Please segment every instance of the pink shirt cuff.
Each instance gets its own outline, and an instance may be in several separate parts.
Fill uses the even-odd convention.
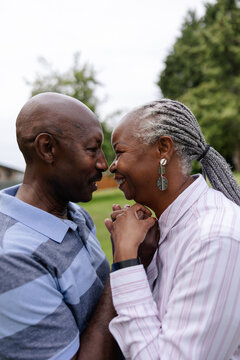
[[[152,294],[150,289],[145,271],[143,265],[136,265],[119,270],[111,273],[110,275],[110,279],[114,306],[117,311],[128,306],[139,304],[149,303],[149,300],[152,300]]]

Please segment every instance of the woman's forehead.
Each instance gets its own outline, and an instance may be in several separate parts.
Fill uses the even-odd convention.
[[[112,143],[113,147],[115,147],[119,144],[124,144],[126,145],[131,144],[137,142],[135,135],[134,127],[129,124],[120,124],[122,125],[118,125],[114,130],[112,134]]]
[[[122,132],[126,130],[129,131],[135,131],[138,126],[139,122],[139,118],[138,118],[136,113],[130,113],[126,115],[121,119],[121,120],[117,126],[115,127],[114,131],[122,133]]]

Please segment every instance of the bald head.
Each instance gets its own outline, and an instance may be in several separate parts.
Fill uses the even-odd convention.
[[[17,118],[16,125],[16,130],[18,145],[23,154],[26,161],[28,164],[34,158],[34,141],[39,134],[43,133],[47,133],[57,138],[62,139],[67,138],[78,130],[78,135],[83,136],[87,133],[89,124],[99,124],[98,119],[89,108],[79,101],[71,97],[61,94],[46,92],[32,97],[22,108]]]

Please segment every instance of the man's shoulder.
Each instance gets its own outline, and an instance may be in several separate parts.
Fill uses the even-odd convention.
[[[91,216],[81,205],[74,203],[69,203],[70,210],[71,210],[77,215],[84,218],[85,221],[88,228],[91,230],[95,228],[95,225],[93,220]]]
[[[7,214],[3,213],[0,209],[0,242],[2,246],[2,239],[12,231],[12,229],[14,229],[19,222],[15,219]],[[20,236],[20,233],[17,234]]]
[[[1,254],[7,254],[10,256],[11,253],[17,253],[21,256],[31,256],[41,244],[45,243],[49,238],[45,235],[24,224],[9,216],[0,212],[0,244]]]

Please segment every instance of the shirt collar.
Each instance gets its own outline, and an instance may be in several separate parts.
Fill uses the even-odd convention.
[[[47,212],[35,207],[28,204],[22,201],[15,197],[15,195],[20,185],[17,185],[0,191],[0,206],[1,212],[22,223],[30,228],[59,243],[61,243],[67,232],[69,228],[76,230],[78,225],[72,221],[65,221]],[[71,210],[74,208],[72,205]]]
[[[202,175],[198,174],[198,175],[193,176],[196,180],[182,192],[168,207],[162,214],[159,219],[160,239],[159,243],[161,244],[164,240],[171,229],[178,221],[191,206],[199,199],[201,195],[209,189],[208,185],[204,179]]]

